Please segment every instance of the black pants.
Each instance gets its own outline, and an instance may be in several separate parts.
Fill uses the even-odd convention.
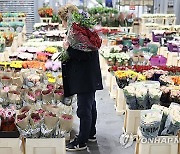
[[[96,124],[97,114],[96,105],[95,96],[95,92],[90,92],[92,93],[85,93],[77,94],[77,103],[78,107],[77,111],[77,115],[80,119],[80,123],[79,134],[78,139],[79,143],[87,143],[88,139],[96,134]]]

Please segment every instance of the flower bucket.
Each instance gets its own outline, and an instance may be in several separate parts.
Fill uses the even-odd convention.
[[[165,34],[155,34],[153,31],[152,34],[153,42],[159,42],[162,37],[163,39],[164,35]]]
[[[173,52],[178,52],[178,46],[174,44],[170,43],[168,43],[168,51]]]
[[[159,56],[153,56],[150,58],[150,62],[152,66],[166,66],[167,60],[168,59],[161,55],[157,55]]]

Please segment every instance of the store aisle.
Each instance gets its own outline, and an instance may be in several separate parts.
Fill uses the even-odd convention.
[[[122,147],[119,142],[119,137],[122,133],[123,120],[123,116],[117,116],[114,107],[114,100],[110,99],[108,92],[106,88],[102,91],[98,91],[96,95],[98,113],[97,130],[97,143],[88,143],[88,149],[87,151],[75,152],[67,152],[67,154],[134,154],[134,145],[131,147],[126,149],[122,148]],[[79,124],[78,118],[76,117],[75,116],[74,128],[75,132],[77,132]]]

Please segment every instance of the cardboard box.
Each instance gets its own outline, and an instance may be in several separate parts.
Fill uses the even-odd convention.
[[[0,154],[22,154],[22,150],[21,152],[20,147],[21,140],[18,138],[0,138]]]
[[[151,143],[153,142],[149,141],[146,143],[144,142],[148,140],[147,139],[143,137],[138,127],[138,137],[136,141],[136,143],[135,154],[179,154],[178,149],[178,143],[175,142],[178,140],[178,136],[159,136],[154,139],[157,142]],[[164,141],[167,141],[169,142],[168,143],[164,143]],[[168,141],[168,140],[172,139],[172,141]],[[142,141],[143,139],[143,143]]]
[[[116,101],[115,105],[116,113],[119,115],[121,115],[125,113],[126,109],[126,102],[124,94],[123,89],[120,89],[118,86],[116,93]]]
[[[51,138],[49,139],[26,139],[25,148],[26,154],[66,154],[65,145],[65,138]]]
[[[110,88],[110,96],[113,100],[114,99],[116,98],[118,86],[116,80],[115,75],[114,77],[112,73],[111,75],[111,79]]]
[[[126,108],[124,123],[124,128],[123,128],[125,133],[131,134],[132,133],[133,135],[137,135],[137,131],[139,126],[140,126],[140,120],[141,110],[130,110],[127,105]]]

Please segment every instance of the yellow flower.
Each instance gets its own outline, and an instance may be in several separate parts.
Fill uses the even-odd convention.
[[[20,61],[12,61],[10,65],[10,67],[17,68],[22,68],[22,63],[24,62]]]
[[[143,74],[138,74],[138,81],[142,81],[146,80],[146,76],[142,75]]]
[[[45,51],[53,54],[59,51],[58,50],[56,47],[47,47],[45,50]]]
[[[56,78],[54,77],[49,77],[48,80],[48,82],[53,83],[57,82],[56,81]]]

